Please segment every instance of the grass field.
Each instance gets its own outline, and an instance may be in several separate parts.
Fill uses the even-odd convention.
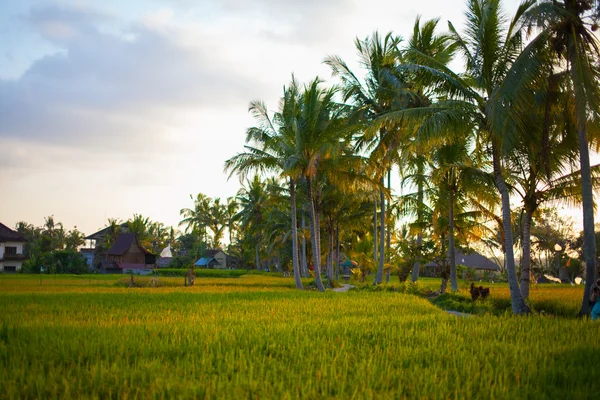
[[[558,316],[521,317],[485,315],[461,319],[448,314],[424,298],[394,291],[353,291],[342,293],[293,290],[293,279],[249,274],[236,278],[200,278],[195,287],[183,287],[181,278],[160,278],[163,288],[127,288],[114,276],[44,277],[40,287],[39,276],[0,276],[0,398],[310,398],[417,398],[516,399],[596,398],[599,391],[600,323]],[[556,314],[575,315],[579,306],[581,287],[539,286],[532,291],[533,305],[563,311]],[[492,290],[493,301],[505,302],[509,289],[497,283]],[[421,288],[436,287],[439,281],[422,280]]]

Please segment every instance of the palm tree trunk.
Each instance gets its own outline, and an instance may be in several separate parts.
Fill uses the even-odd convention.
[[[453,292],[458,291],[457,277],[455,248],[454,241],[454,192],[452,188],[449,192],[449,236],[448,240],[449,248],[450,273],[451,289]]]
[[[336,225],[336,263],[335,276],[337,281],[339,281],[340,265],[340,248],[339,227],[339,222],[337,222]]]
[[[440,292],[440,294],[444,294],[446,292],[447,288],[447,281],[448,283],[447,275],[443,274],[442,277]]]
[[[380,221],[380,231],[379,252],[380,250],[379,259],[379,263],[377,272],[374,283],[375,285],[382,283],[383,277],[383,273],[385,258],[385,196],[383,190],[384,189],[380,189],[380,202],[381,206]],[[381,182],[383,185],[383,178],[381,178]]]
[[[319,239],[317,234],[316,217],[315,207],[314,202],[312,190],[312,184],[310,178],[306,178],[307,184],[309,213],[311,236],[311,240],[313,257],[315,278],[315,284],[318,290],[322,292],[326,290],[325,289],[321,280],[320,253]]]
[[[527,299],[529,295],[531,270],[531,227],[533,213],[530,210],[526,210],[525,215],[525,219],[523,225],[523,238],[522,247],[521,270],[520,287],[521,293],[524,299]]]
[[[424,195],[423,186],[420,178],[418,182],[417,204],[418,203],[417,216],[417,220],[421,223],[421,203],[422,205]],[[412,282],[416,282],[418,280],[420,267],[420,250],[416,261],[414,264],[412,272]],[[422,234],[420,229],[417,238],[417,243],[416,241],[417,246],[421,246],[422,242]],[[419,176],[422,174],[421,170],[419,167]]]
[[[297,210],[296,203],[295,184],[294,180],[290,178],[290,183],[289,181],[290,189],[291,212],[292,226],[292,253],[293,269],[295,284],[297,289],[303,289],[300,273],[300,267],[298,257],[298,241],[297,234],[298,236],[297,223]]]
[[[262,269],[260,267],[259,250],[259,246],[258,242],[255,246],[255,259],[257,271],[258,270]]]
[[[513,247],[512,228],[510,204],[510,200],[507,186],[502,176],[498,145],[493,139],[492,144],[493,164],[495,184],[501,196],[503,229],[504,233],[505,259],[513,313],[517,315],[529,313],[530,311],[521,294],[518,284],[515,265]]]
[[[333,243],[334,239],[333,228],[333,224],[330,220],[328,232],[328,249],[327,264],[327,268],[328,286],[332,288],[334,279],[333,272],[333,249],[334,245]]]
[[[391,236],[391,230],[392,232],[390,213],[391,203],[390,199],[388,210],[388,220],[386,236],[386,261],[388,264],[390,260]],[[387,181],[388,192],[391,193],[391,167],[388,171],[388,183]],[[386,275],[386,283],[389,283],[390,279],[390,272],[391,268],[388,268]]]
[[[378,233],[377,224],[378,224],[377,217],[377,199],[375,199],[374,202],[374,206],[373,227],[373,253],[374,263],[377,263],[378,258],[378,254],[377,247],[378,238],[377,231]]]
[[[591,287],[596,279],[596,249],[594,219],[594,207],[593,192],[591,178],[588,143],[586,129],[587,118],[585,109],[581,110],[579,105],[580,101],[576,101],[578,108],[577,112],[578,116],[578,141],[580,156],[580,163],[582,194],[583,222],[584,242],[583,244],[586,269],[586,281],[581,308],[579,312],[579,316],[589,315],[590,311],[589,298]]]
[[[301,261],[301,265],[302,277],[307,278],[310,276],[309,271],[308,273],[307,256],[307,251],[306,238],[304,234],[302,236],[302,246]],[[305,219],[304,206],[301,221],[302,227],[302,231],[304,232],[306,228],[306,223]]]

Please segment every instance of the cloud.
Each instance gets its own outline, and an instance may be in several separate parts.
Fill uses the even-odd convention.
[[[127,152],[151,151],[153,147],[160,149],[164,138],[178,115],[201,109],[225,109],[233,102],[246,102],[253,97],[253,90],[249,85],[249,78],[222,61],[213,39],[198,37],[193,47],[181,44],[174,33],[167,29],[156,30],[141,23],[130,24],[121,34],[103,31],[98,24],[111,18],[108,14],[86,9],[58,7],[34,8],[27,18],[41,34],[59,43],[63,50],[40,58],[20,77],[14,80],[0,80],[0,139],[16,139],[77,147],[91,146]],[[160,20],[163,27],[169,13],[155,14],[154,27]]]

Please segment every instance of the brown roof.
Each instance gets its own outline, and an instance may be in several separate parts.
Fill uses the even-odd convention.
[[[4,224],[0,223],[0,242],[6,242],[10,241],[13,242],[26,242],[26,239],[20,234],[4,225]]]
[[[222,250],[218,249],[207,249],[203,254],[203,258],[210,258],[214,257],[217,253],[222,252]]]
[[[86,240],[99,240],[103,239],[106,234],[110,231],[111,227],[109,226],[102,229],[97,232],[85,237]],[[120,224],[121,229],[127,228],[127,222]]]
[[[126,233],[122,233],[117,236],[114,244],[111,247],[106,253],[108,255],[122,255],[135,243],[139,247],[147,254],[154,254],[149,251],[141,246],[138,241],[136,236],[134,234]]]
[[[465,254],[457,250],[455,254],[455,259],[456,265],[463,265],[469,268],[478,269],[497,271],[499,271],[502,269],[496,264],[490,260],[486,257],[474,251],[468,254]],[[435,262],[431,262],[425,265],[427,267],[433,267],[439,265]]]

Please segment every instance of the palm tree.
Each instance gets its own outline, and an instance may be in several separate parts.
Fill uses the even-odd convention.
[[[198,239],[205,243],[207,242],[207,232],[206,230],[207,226],[206,219],[208,214],[209,214],[211,199],[203,193],[199,193],[195,199],[191,194],[190,197],[194,202],[194,206],[192,209],[186,208],[180,210],[180,215],[185,218],[179,222],[179,226],[186,225],[185,230],[186,233],[191,232],[197,235]]]
[[[341,149],[346,147],[347,141],[341,134],[348,130],[346,120],[342,118],[346,110],[334,101],[337,88],[322,88],[320,79],[316,78],[304,87],[299,99],[299,111],[297,124],[298,128],[297,135],[296,152],[288,161],[289,170],[296,171],[306,185],[307,198],[315,279],[315,284],[320,291],[325,291],[321,279],[321,263],[320,230],[319,218],[317,209],[320,196],[319,188],[320,178],[326,174],[332,179],[341,171],[332,167],[332,166],[342,153]]]
[[[596,29],[600,8],[599,3],[586,0],[566,0],[562,1],[541,1],[530,11],[531,23],[543,28],[543,34],[547,34],[552,49],[558,57],[556,67],[567,69],[575,100],[575,114],[577,125],[581,178],[581,189],[583,209],[584,253],[586,268],[586,286],[579,315],[588,315],[590,310],[587,296],[597,274],[595,261],[596,251],[594,223],[594,207],[592,178],[589,157],[589,144],[598,141],[597,129],[589,130],[590,125],[597,123],[600,112],[600,93],[598,85],[600,74],[597,63],[600,56],[600,50],[596,37],[592,31]]]
[[[496,200],[494,196],[490,196],[490,190],[489,183],[491,183],[490,174],[485,172],[485,164],[478,164],[477,157],[473,158],[469,151],[470,145],[468,141],[457,143],[449,143],[439,147],[433,154],[431,158],[432,166],[432,181],[438,188],[438,193],[442,193],[447,205],[448,237],[448,255],[450,267],[450,278],[452,291],[458,291],[455,250],[455,209],[460,203],[463,214],[470,209],[477,212],[476,208],[489,208]],[[483,203],[484,207],[480,207]]]
[[[225,169],[244,177],[251,171],[262,172],[274,172],[288,179],[291,205],[292,243],[292,255],[295,283],[298,290],[303,288],[301,280],[298,256],[298,232],[296,198],[296,188],[299,177],[298,171],[291,168],[289,160],[298,153],[298,143],[301,138],[298,128],[299,96],[297,82],[292,78],[290,86],[284,89],[284,95],[280,104],[280,109],[271,119],[264,103],[256,101],[251,103],[250,111],[258,123],[257,127],[250,128],[247,132],[245,151],[233,157],[225,162]]]
[[[229,238],[229,247],[233,246],[234,236],[238,231],[238,221],[236,217],[238,210],[239,205],[235,197],[228,197],[227,200],[225,214],[226,224],[228,232]]]
[[[127,221],[127,228],[128,232],[134,234],[141,245],[146,248],[151,248],[152,246],[150,234],[149,229],[152,223],[148,217],[144,217],[140,214],[134,214],[133,218]]]
[[[540,76],[538,93],[530,103],[529,113],[524,113],[523,124],[527,124],[529,134],[520,137],[514,153],[507,160],[507,171],[514,191],[520,195],[523,203],[521,277],[520,286],[523,296],[527,299],[529,292],[531,253],[531,228],[534,214],[545,201],[560,201],[575,205],[581,203],[581,172],[572,170],[576,167],[578,151],[577,124],[576,118],[571,112],[575,107],[574,100],[568,83],[569,75],[562,72],[554,72],[550,61],[546,74]],[[595,179],[593,183],[597,187],[599,180]]]
[[[337,56],[330,56],[323,61],[332,69],[332,75],[341,79],[341,90],[345,101],[351,100],[353,108],[351,120],[369,123],[379,116],[398,108],[404,100],[405,90],[405,83],[395,70],[398,63],[398,48],[401,38],[395,36],[390,32],[382,39],[376,31],[372,36],[362,40],[356,39],[355,44],[360,64],[366,69],[366,76],[362,81],[348,66],[344,60]],[[377,178],[382,182],[379,191],[380,217],[379,246],[379,262],[374,284],[382,283],[385,258],[385,224],[386,220],[385,203],[385,194],[383,182],[385,172],[391,168],[391,162],[390,153],[386,152],[387,145],[382,144],[387,131],[397,129],[389,126],[379,128],[377,136],[365,134],[357,141],[357,148],[380,149],[374,153],[379,162],[379,167],[376,172]],[[374,237],[374,248],[377,248],[377,237]],[[375,217],[374,225],[378,224]]]
[[[427,76],[428,81],[437,89],[438,100],[430,106],[392,112],[379,118],[373,129],[391,124],[407,121],[417,123],[418,134],[425,140],[434,140],[441,133],[458,135],[475,134],[477,139],[473,153],[491,153],[495,184],[501,197],[505,257],[513,314],[529,313],[529,308],[522,297],[518,283],[514,259],[509,190],[504,177],[503,164],[505,158],[512,150],[517,138],[526,132],[515,114],[510,121],[499,117],[507,114],[504,110],[512,110],[513,101],[525,103],[528,99],[525,93],[531,89],[531,82],[541,73],[543,60],[538,56],[543,43],[543,38],[535,38],[524,49],[522,29],[525,14],[534,1],[527,1],[521,4],[514,16],[507,25],[501,13],[499,0],[468,0],[466,16],[467,20],[464,37],[459,34],[450,22],[449,27],[455,45],[466,61],[466,71],[464,75],[458,75],[432,57],[414,49],[407,49],[414,61],[401,65],[400,70],[417,71]],[[520,87],[519,97],[509,98],[503,90],[507,87]]]
[[[440,65],[447,65],[453,57],[456,47],[452,42],[449,34],[435,34],[439,20],[433,19],[421,24],[420,17],[417,17],[413,27],[413,32],[408,41],[407,47],[402,50],[402,63],[414,63],[419,61],[417,54],[422,54],[434,60]],[[401,152],[405,167],[401,170],[401,174],[404,178],[402,184],[411,183],[417,186],[417,205],[423,204],[425,183],[425,167],[427,159],[424,153],[424,141],[417,136],[411,139],[401,142],[402,147]],[[428,79],[428,75],[417,70],[410,73],[414,97],[411,106],[413,107],[430,105],[434,100],[436,96],[435,88]],[[411,279],[414,283],[418,280],[420,265],[420,257],[417,257],[413,266]],[[422,232],[418,229],[416,244],[416,249],[420,248],[422,241]],[[421,221],[423,217],[421,209],[417,207],[416,212],[417,220]]]
[[[220,198],[216,198],[212,200],[207,216],[206,214],[206,224],[208,228],[212,231],[213,235],[212,246],[215,248],[220,248],[226,226],[226,205],[220,203]]]
[[[260,250],[263,238],[263,234],[262,230],[264,221],[266,203],[265,184],[261,182],[257,174],[253,179],[246,182],[246,186],[241,188],[238,192],[237,197],[240,206],[240,210],[236,217],[240,220],[242,228],[252,239],[254,245],[255,257],[255,264],[257,269],[261,270],[260,254]]]

